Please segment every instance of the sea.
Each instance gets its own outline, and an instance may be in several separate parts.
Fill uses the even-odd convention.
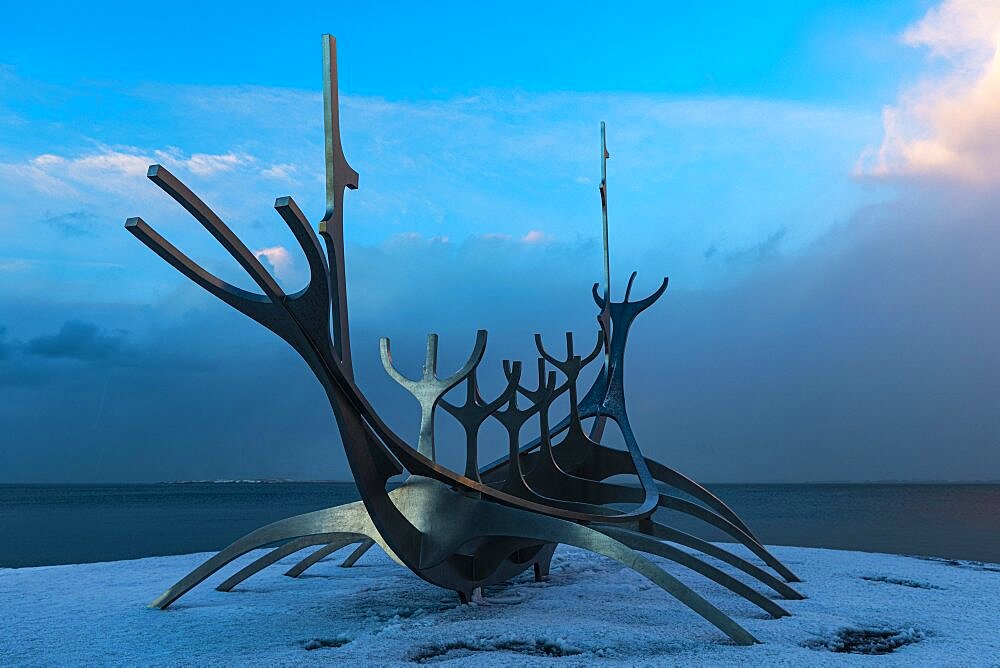
[[[194,482],[150,484],[116,484],[0,485],[0,567],[24,567],[117,560],[217,550],[250,531],[272,521],[359,499],[354,483],[324,482]],[[725,484],[708,486],[743,518],[765,544],[819,547],[1000,563],[1000,484]],[[676,513],[666,511],[659,520],[714,540],[732,540]]]

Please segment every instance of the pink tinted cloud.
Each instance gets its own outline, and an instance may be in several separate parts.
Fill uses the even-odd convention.
[[[275,275],[279,278],[289,278],[293,271],[293,260],[288,250],[282,246],[274,246],[253,251],[255,256],[268,262],[274,270]]]
[[[922,175],[979,183],[1000,182],[1000,112],[1000,4],[995,0],[945,0],[904,33],[903,39],[907,44],[928,49],[933,58],[944,61],[944,73],[927,76],[917,85],[901,94],[896,104],[886,108],[883,114],[884,133],[880,147],[868,149],[858,161],[857,172],[862,175],[881,177]]]

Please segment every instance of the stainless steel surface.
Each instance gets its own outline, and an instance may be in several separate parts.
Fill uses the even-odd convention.
[[[342,564],[349,567],[374,544],[425,581],[454,591],[466,602],[478,591],[531,568],[538,579],[546,576],[556,544],[566,543],[615,559],[648,579],[740,645],[756,642],[740,625],[640,553],[659,556],[715,582],[778,618],[788,613],[756,589],[670,542],[722,561],[788,599],[802,597],[767,571],[713,544],[652,519],[661,508],[680,512],[727,532],[788,581],[797,578],[766,550],[735,513],[706,489],[671,468],[643,456],[628,418],[624,390],[624,348],[632,321],[666,291],[667,279],[649,297],[632,302],[633,272],[621,302],[611,301],[608,242],[605,126],[601,130],[605,289],[602,297],[595,284],[591,292],[599,309],[597,343],[585,357],[575,353],[572,333],[567,334],[564,358],[549,352],[537,334],[537,384],[522,385],[522,363],[503,361],[508,386],[492,401],[482,399],[475,377],[486,348],[487,334],[481,330],[466,364],[446,379],[437,378],[438,335],[430,334],[421,378],[407,379],[393,365],[389,340],[381,339],[381,359],[388,374],[414,396],[422,408],[416,448],[389,429],[353,380],[344,265],[344,190],[358,187],[358,174],[346,162],[340,139],[335,41],[323,37],[327,207],[317,234],[290,196],[277,199],[274,206],[304,251],[311,272],[307,288],[287,296],[253,254],[203,201],[160,165],[151,166],[148,177],[191,214],[235,258],[261,291],[252,293],[220,280],[175,248],[138,217],[127,220],[126,229],[186,277],[279,336],[301,355],[327,394],[361,501],[280,520],[242,537],[177,582],[151,604],[163,609],[227,564],[257,548],[277,546],[218,585],[225,592],[267,566],[310,546],[323,545],[286,572],[293,578],[345,545],[361,543]],[[436,462],[433,420],[440,405],[466,432],[466,463],[463,475]],[[485,467],[478,465],[479,432],[486,419],[496,419],[506,430],[508,455]],[[579,397],[578,381],[581,371],[603,352],[603,365],[591,388]],[[600,442],[609,421],[620,430],[626,450],[614,450]],[[568,393],[569,414],[551,427],[549,413],[555,399]],[[540,427],[536,438],[521,438],[526,423],[537,415]],[[464,383],[465,404],[450,403],[444,396]],[[410,475],[403,484],[387,492],[388,480],[404,472]],[[615,475],[630,475],[633,485],[606,482]],[[665,493],[664,485],[689,495],[693,502]],[[594,418],[589,434],[582,422]]]

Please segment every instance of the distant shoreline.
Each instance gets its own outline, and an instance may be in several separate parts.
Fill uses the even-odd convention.
[[[359,500],[358,488],[352,482],[192,482],[169,483],[0,485],[0,547],[0,567],[89,562],[217,550],[246,533],[279,519]],[[767,543],[937,556],[1000,562],[1000,534],[996,530],[996,513],[1000,511],[1000,484],[907,483],[883,484],[772,484],[723,484],[710,486]],[[666,510],[662,515],[674,528],[710,539],[725,539],[700,521]]]

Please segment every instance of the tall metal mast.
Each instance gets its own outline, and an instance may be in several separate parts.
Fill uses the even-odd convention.
[[[336,38],[326,33],[322,36],[323,56],[324,110],[326,185],[326,211],[319,227],[320,233],[326,242],[330,269],[332,300],[332,315],[335,353],[340,359],[344,372],[349,378],[353,378],[347,305],[344,259],[343,212],[344,188],[357,189],[359,175],[347,162],[342,149],[339,121],[339,103],[336,46]]]
[[[603,120],[600,125],[601,133],[601,180],[599,188],[601,196],[603,225],[603,238],[605,290],[604,295],[605,303],[610,303],[610,270],[609,247],[609,238],[607,204],[607,173],[606,166],[607,160],[610,156],[606,147],[606,128],[605,123]]]

